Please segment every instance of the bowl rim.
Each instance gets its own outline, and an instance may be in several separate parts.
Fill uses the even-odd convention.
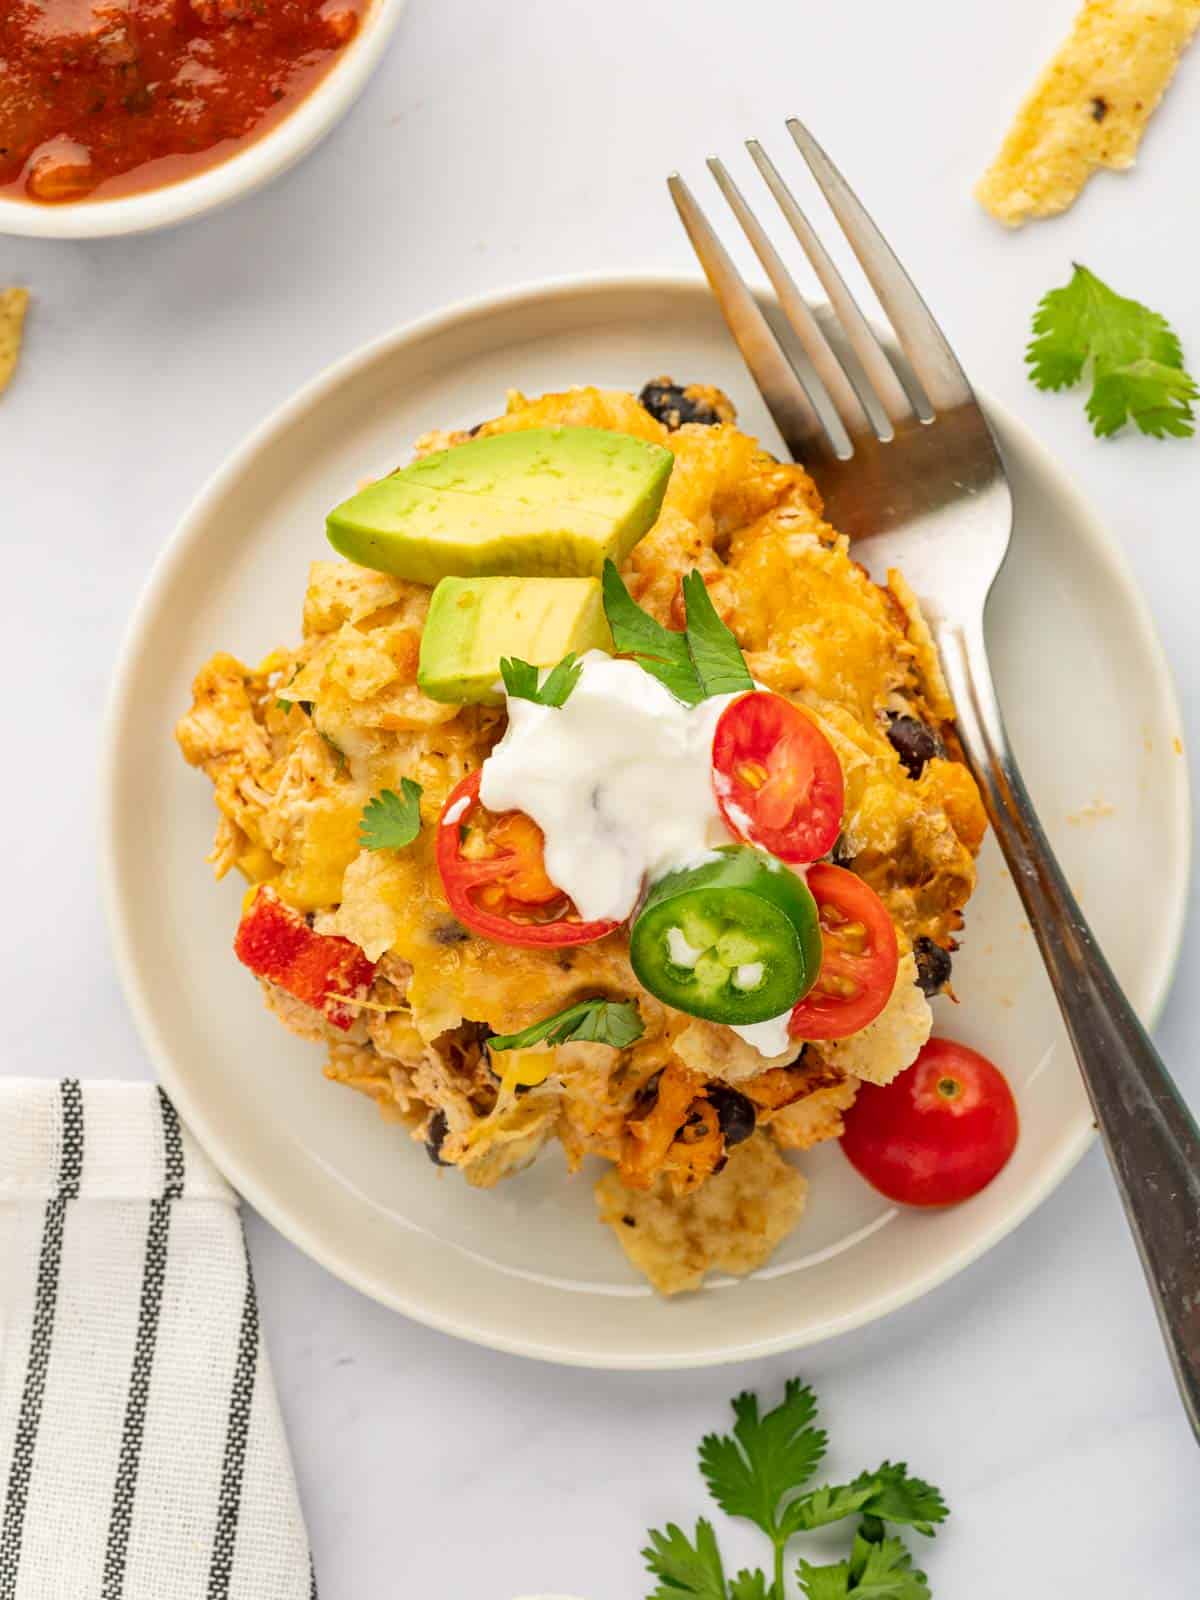
[[[0,197],[0,235],[42,238],[95,238],[125,236],[170,227],[218,209],[256,190],[295,164],[341,119],[365,87],[406,7],[407,0],[372,0],[361,30],[320,82],[276,126],[214,166],[173,183],[109,199],[84,200],[55,207]]]
[[[227,1157],[218,1133],[196,1109],[186,1084],[175,1073],[169,1044],[157,1026],[140,977],[130,929],[121,912],[117,807],[121,735],[126,716],[136,715],[137,671],[143,636],[195,535],[193,530],[262,448],[355,374],[400,347],[434,337],[447,329],[534,302],[626,293],[712,293],[704,278],[687,273],[617,273],[561,276],[462,299],[370,340],[314,376],[263,420],[214,472],[187,507],[148,574],[121,643],[100,732],[100,869],[105,913],[122,991],[157,1075],[211,1160],[234,1187],[270,1224],[333,1275],[387,1307],[441,1332],[504,1353],[596,1370],[689,1370],[755,1359],[823,1342],[880,1319],[929,1293],[979,1259],[1029,1217],[1072,1171],[1098,1137],[1090,1115],[1063,1137],[1058,1155],[1008,1210],[964,1245],[908,1281],[829,1317],[808,1334],[775,1334],[699,1350],[686,1347],[600,1358],[590,1349],[497,1333],[467,1317],[443,1312],[339,1256],[275,1200],[266,1181]],[[1096,534],[1090,550],[1122,591],[1156,677],[1155,689],[1176,728],[1183,726],[1175,680],[1131,560],[1076,483],[1025,422],[984,393],[985,409],[1036,463]],[[1164,909],[1166,951],[1140,1011],[1144,1024],[1152,1028],[1162,1011],[1178,964],[1185,926],[1193,855],[1191,780],[1186,762],[1177,765],[1175,834],[1180,867]],[[754,284],[755,295],[766,308],[777,305],[772,291]]]

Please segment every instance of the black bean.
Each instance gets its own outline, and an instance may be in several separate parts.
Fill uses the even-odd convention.
[[[434,1113],[429,1122],[425,1144],[425,1148],[431,1162],[440,1167],[452,1165],[441,1158],[441,1150],[448,1132],[448,1124],[445,1112],[439,1108]]]
[[[754,1133],[756,1125],[756,1111],[752,1102],[737,1090],[722,1084],[710,1083],[704,1092],[716,1109],[719,1123],[727,1148],[731,1148],[747,1139]]]
[[[933,997],[944,989],[951,977],[952,963],[950,952],[926,936],[921,936],[914,943],[914,952],[917,968],[917,983],[926,997]]]
[[[943,753],[941,742],[932,729],[916,718],[908,715],[899,715],[893,719],[888,730],[888,738],[906,770],[914,779],[920,776],[927,762]]]
[[[453,919],[444,919],[435,924],[432,930],[432,937],[436,943],[447,946],[468,942],[471,936],[468,930],[457,921]]]
[[[635,1120],[642,1120],[652,1112],[657,1102],[659,1085],[663,1069],[659,1069],[640,1088],[635,1095],[630,1115]]]
[[[648,381],[639,394],[639,402],[647,411],[672,432],[685,423],[716,425],[723,420],[713,405],[709,402],[689,394],[688,389],[664,378]]]
[[[835,865],[847,868],[851,867],[855,858],[848,846],[846,835],[841,832],[834,844],[832,852],[832,860]]]
[[[625,1226],[631,1228],[636,1227],[636,1218],[628,1213],[622,1216],[622,1221]]]

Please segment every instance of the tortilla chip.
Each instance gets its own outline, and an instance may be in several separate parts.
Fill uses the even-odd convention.
[[[16,369],[21,347],[24,321],[29,300],[28,291],[22,288],[11,287],[0,291],[0,395],[6,389]]]
[[[632,1264],[664,1295],[696,1290],[710,1270],[743,1275],[762,1265],[801,1218],[807,1191],[806,1179],[783,1159],[767,1137],[759,1133],[732,1150],[725,1168],[700,1188],[682,1197],[674,1195],[662,1178],[651,1191],[627,1189],[614,1168],[596,1184],[595,1192],[601,1219],[611,1227]]]
[[[1074,202],[1089,177],[1099,168],[1126,169],[1133,165],[1140,139],[1200,21],[1200,0],[1086,0],[1070,35],[1020,109],[996,159],[974,190],[977,198],[996,219],[1015,228],[1029,219],[1059,214]]]

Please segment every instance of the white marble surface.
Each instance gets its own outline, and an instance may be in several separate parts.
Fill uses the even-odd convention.
[[[100,709],[126,617],[150,563],[193,492],[248,430],[315,371],[368,338],[454,299],[536,278],[584,271],[690,267],[661,179],[676,164],[701,184],[703,156],[802,113],[835,152],[924,288],[972,374],[1039,430],[1133,553],[1179,682],[1192,747],[1200,747],[1200,637],[1196,625],[1200,445],[1091,439],[1077,398],[1040,396],[1024,380],[1020,356],[1033,303],[1078,260],[1170,316],[1200,366],[1194,174],[1200,150],[1200,58],[1190,60],[1152,130],[1136,177],[1099,179],[1068,217],[1009,237],[987,221],[968,196],[1022,85],[1070,18],[1074,0],[1015,0],[987,11],[950,0],[646,4],[646,0],[413,0],[381,73],[346,123],[311,159],[264,194],[194,226],[125,243],[0,242],[0,281],[27,282],[36,297],[21,376],[0,408],[0,533],[4,556],[5,783],[0,794],[8,928],[2,972],[6,1072],[144,1075],[147,1069],[114,978],[97,895],[94,770]],[[840,1343],[740,1370],[638,1377],[552,1369],[470,1348],[402,1320],[336,1283],[253,1216],[248,1219],[264,1314],[326,1600],[401,1593],[492,1600],[543,1590],[620,1600],[646,1592],[637,1554],[646,1526],[703,1509],[693,1446],[742,1383],[772,1390],[794,1371],[818,1383],[835,1439],[834,1465],[853,1471],[890,1452],[944,1485],[956,1515],[926,1563],[942,1600],[1194,1593],[1200,1556],[1197,1455],[1174,1395],[1135,1258],[1102,1157],[1096,1151],[1040,1212],[987,1258],[924,1302]],[[1198,940],[1193,928],[1158,1039],[1194,1101],[1200,1101]]]

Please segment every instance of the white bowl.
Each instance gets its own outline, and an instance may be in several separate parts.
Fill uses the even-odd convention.
[[[138,233],[174,225],[220,207],[251,192],[289,168],[329,132],[363,90],[398,21],[407,0],[372,0],[358,33],[314,89],[280,123],[222,163],[181,181],[117,198],[85,200],[55,206],[0,197],[0,234],[50,238],[93,238]]]
[[[236,882],[214,883],[204,858],[216,820],[209,783],[186,768],[171,738],[195,669],[217,648],[254,660],[297,635],[308,559],[327,554],[323,515],[353,485],[392,467],[424,428],[468,426],[501,409],[507,386],[534,393],[582,381],[631,388],[658,372],[721,384],[740,406],[744,425],[772,447],[777,437],[703,284],[639,277],[534,288],[457,307],[380,340],[318,377],[252,436],[206,487],[162,556],[131,627],[114,685],[105,743],[103,863],[117,959],[144,1042],[181,1115],[235,1186],[297,1244],[364,1293],[457,1336],[538,1358],[615,1368],[697,1366],[801,1346],[867,1322],[930,1290],[1002,1238],[1064,1178],[1094,1136],[1090,1112],[1032,937],[994,842],[987,843],[954,977],[963,1004],[935,1001],[936,1028],[988,1053],[1008,1071],[1020,1104],[1023,1134],[1012,1162],[991,1186],[967,1204],[933,1214],[896,1210],[859,1180],[834,1143],[800,1158],[811,1183],[809,1211],[763,1272],[668,1302],[655,1298],[595,1216],[588,1172],[570,1180],[556,1152],[487,1193],[430,1167],[423,1150],[362,1097],[323,1079],[321,1048],[285,1033],[230,950],[241,896]],[[988,609],[989,646],[1012,737],[1046,828],[1135,1007],[1152,1019],[1165,995],[1180,937],[1189,874],[1190,802],[1171,678],[1127,562],[1098,519],[1026,429],[993,406],[1019,511],[1012,553]]]

